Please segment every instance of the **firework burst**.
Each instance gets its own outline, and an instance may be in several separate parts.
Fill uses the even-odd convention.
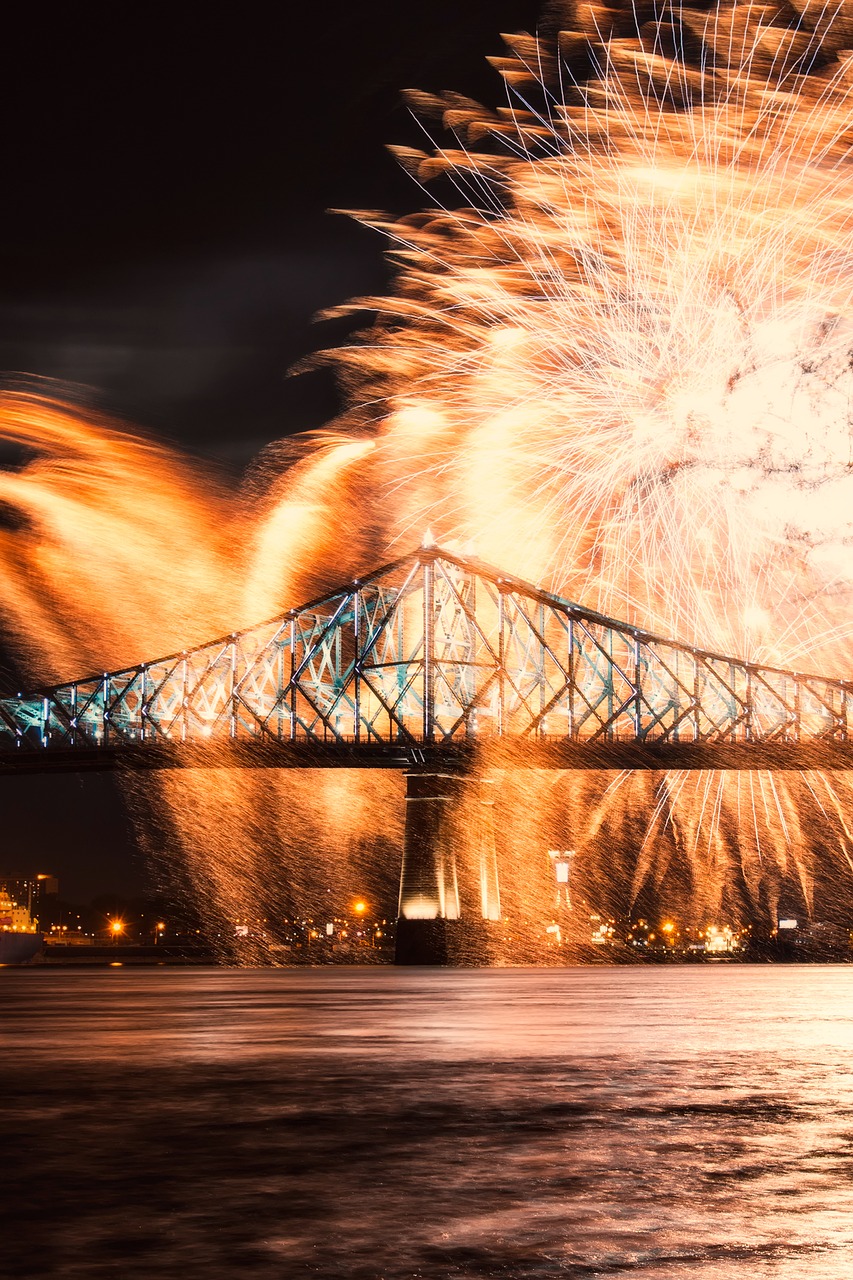
[[[664,6],[626,15],[580,4],[572,10],[573,26],[551,39],[511,38],[512,57],[496,60],[510,90],[506,107],[492,114],[454,96],[410,95],[415,106],[454,131],[455,141],[431,154],[406,150],[402,156],[420,180],[443,177],[467,202],[384,226],[400,268],[397,294],[367,302],[379,315],[364,341],[331,356],[346,367],[350,393],[387,409],[379,435],[401,496],[402,524],[428,521],[446,536],[475,541],[480,554],[614,614],[747,657],[847,670],[853,523],[853,447],[850,418],[853,288],[850,64],[838,51],[849,31],[844,14],[734,5],[703,11]]]
[[[431,211],[395,222],[361,214],[389,237],[399,273],[394,296],[363,300],[377,320],[349,349],[331,353],[355,402],[383,405],[375,465],[384,462],[397,497],[397,533],[430,524],[442,540],[473,541],[482,557],[609,613],[692,642],[755,660],[848,675],[853,654],[853,418],[853,156],[853,22],[847,5],[603,6],[579,3],[550,12],[540,37],[508,36],[509,55],[494,61],[507,86],[506,105],[492,112],[456,95],[408,95],[416,113],[446,131],[444,146],[398,153],[420,183],[436,182],[446,198]],[[793,875],[810,903],[815,840],[803,830],[815,817],[849,873],[848,835],[838,825],[838,794],[820,777],[783,787],[770,774],[740,779],[669,777],[651,798],[647,783],[622,781],[616,802],[646,813],[647,834],[631,880],[633,894],[676,853],[687,856],[694,885],[717,906],[735,879],[754,902],[766,880]],[[578,807],[599,809],[585,790]]]
[[[540,36],[508,36],[508,56],[494,60],[506,86],[505,104],[493,112],[457,95],[409,94],[413,109],[445,142],[398,153],[417,181],[438,194],[429,210],[399,221],[364,214],[389,238],[398,273],[394,295],[349,304],[376,317],[356,341],[323,357],[337,365],[349,408],[331,431],[268,454],[239,502],[198,481],[182,460],[29,397],[8,400],[2,433],[35,449],[36,460],[3,480],[1,499],[24,518],[3,536],[0,559],[14,634],[25,638],[34,675],[75,675],[79,658],[105,668],[246,623],[361,569],[392,542],[411,546],[429,525],[437,539],[475,546],[480,557],[618,617],[708,648],[771,663],[849,676],[853,657],[853,255],[850,250],[853,203],[853,19],[845,4],[602,7],[580,3],[547,13]],[[506,780],[501,821],[509,865],[506,901],[540,919],[532,848],[546,849],[569,828],[582,893],[594,904],[618,910],[678,868],[696,912],[760,903],[773,915],[781,885],[793,882],[810,905],[817,875],[850,877],[849,783],[811,775],[784,787],[772,775],[548,778],[526,774]],[[232,776],[216,796],[192,777],[163,783],[170,842],[183,848],[199,884],[218,902],[250,900],[269,846],[270,814],[298,809],[291,784],[270,778],[263,797]],[[341,796],[329,782],[312,818],[281,833],[274,859],[296,885],[309,876],[295,844],[317,845],[317,830],[332,831]],[[75,576],[83,554],[89,570],[84,602]],[[210,812],[204,835],[192,816],[203,803]],[[145,520],[126,500],[143,491]]]

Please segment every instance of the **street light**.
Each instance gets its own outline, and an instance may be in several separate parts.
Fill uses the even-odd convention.
[[[158,922],[155,927],[154,936],[154,944],[156,947],[164,932],[166,927],[164,922]]]
[[[110,930],[112,934],[114,945],[117,945],[119,937],[122,933],[124,929],[124,923],[120,920],[115,920],[110,922]]]

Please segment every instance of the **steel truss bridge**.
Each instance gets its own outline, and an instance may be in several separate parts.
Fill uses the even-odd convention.
[[[176,654],[0,700],[0,772],[217,766],[280,767],[376,767],[451,773],[504,763],[569,769],[676,768],[756,769],[853,768],[853,683],[757,665],[658,636],[570,602],[481,563],[433,547],[424,547],[370,574],[263,624]]]

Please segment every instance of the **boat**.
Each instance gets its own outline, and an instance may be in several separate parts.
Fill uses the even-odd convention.
[[[42,953],[44,938],[33,920],[27,907],[20,904],[13,900],[5,887],[0,887],[0,965],[29,963]]]

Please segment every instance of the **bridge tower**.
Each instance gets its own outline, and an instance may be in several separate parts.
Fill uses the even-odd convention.
[[[488,962],[489,928],[501,919],[495,843],[493,783],[468,775],[413,772],[407,774],[405,833],[399,899],[395,963],[406,965]]]

